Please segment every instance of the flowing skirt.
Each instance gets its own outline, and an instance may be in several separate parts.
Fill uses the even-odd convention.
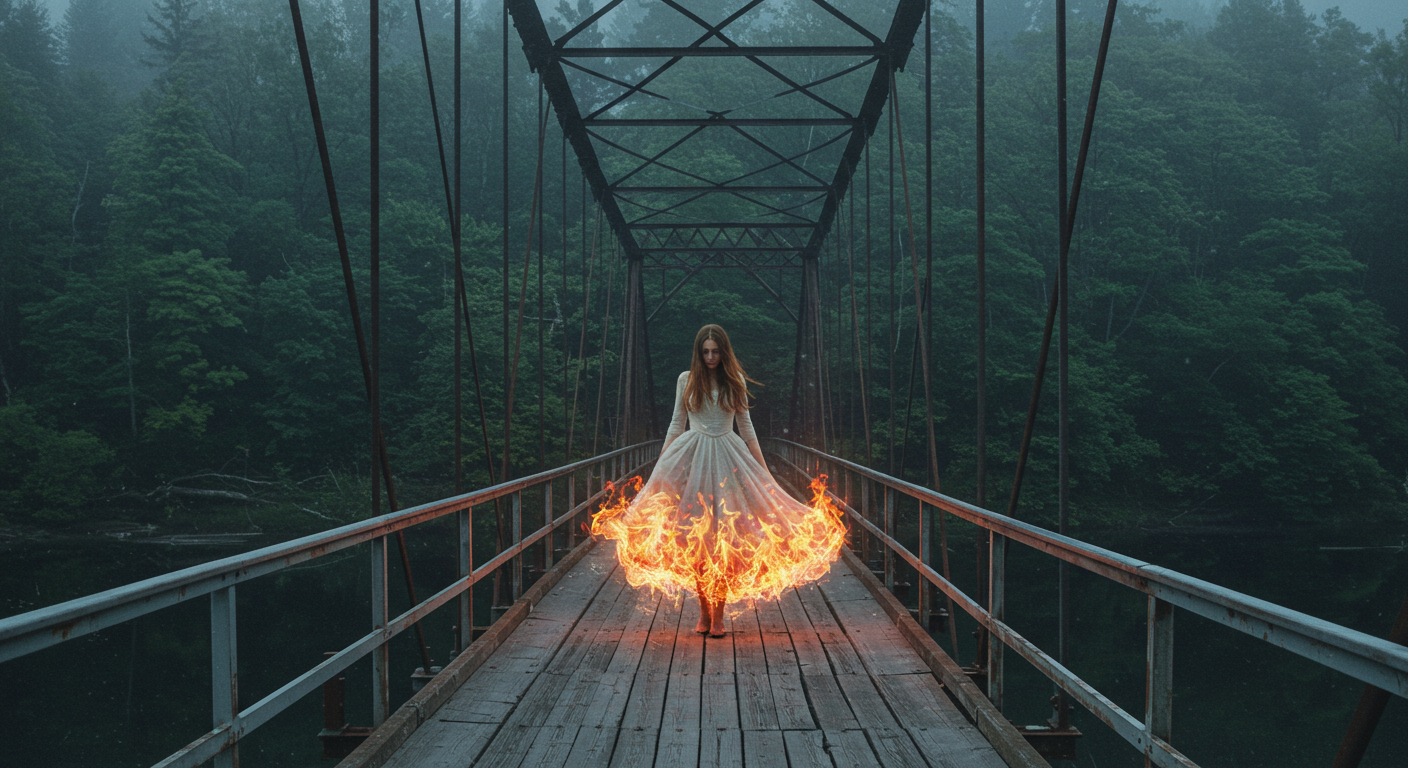
[[[594,516],[592,532],[617,541],[617,556],[631,586],[649,585],[673,595],[682,590],[703,595],[713,603],[777,598],[784,590],[819,578],[837,558],[846,533],[838,510],[825,496],[824,485],[813,483],[811,505],[796,500],[776,484],[768,472],[752,457],[742,439],[731,431],[717,436],[690,429],[677,438],[660,456],[651,475],[631,500],[621,497]]]

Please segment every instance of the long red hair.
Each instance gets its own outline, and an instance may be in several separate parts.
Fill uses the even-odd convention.
[[[709,324],[702,327],[696,335],[685,396],[685,404],[688,411],[697,412],[703,408],[713,390],[718,389],[718,404],[724,411],[737,412],[749,409],[748,399],[750,395],[746,382],[760,383],[749,378],[737,360],[727,334],[720,325]],[[720,362],[716,369],[710,369],[704,361],[704,342],[711,339],[715,341],[720,351]]]

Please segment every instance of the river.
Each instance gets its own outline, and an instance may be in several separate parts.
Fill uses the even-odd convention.
[[[208,600],[197,599],[0,666],[0,768],[64,767],[113,768],[150,765],[210,728]],[[1363,686],[1356,681],[1209,621],[1179,611],[1176,619],[1174,744],[1204,768],[1324,768],[1329,765]],[[1386,634],[1408,589],[1408,525],[1276,529],[1168,526],[1152,530],[1092,530],[1076,534],[1087,541],[1365,632]],[[240,695],[247,706],[369,630],[368,549],[358,547],[240,586],[238,593]],[[98,535],[10,542],[0,547],[0,616],[11,615],[272,543],[256,537],[243,540],[147,539]],[[1071,668],[1121,706],[1142,717],[1145,602],[1140,594],[1087,573],[1072,576]],[[314,693],[240,743],[244,768],[332,765],[320,758],[321,697]],[[1055,565],[1050,558],[1013,545],[1009,573],[1009,622],[1042,648],[1055,649]],[[422,597],[447,583],[453,573],[453,532],[444,520],[410,531],[408,543]],[[1142,759],[1094,717],[1078,709],[1073,721],[1084,734],[1076,762],[1059,764],[1089,768],[1142,767]],[[1050,684],[1009,651],[1008,716],[1020,723],[1040,723],[1049,715]],[[1408,764],[1408,701],[1393,699],[1370,748],[1363,768],[1401,768]],[[393,705],[410,696],[409,673],[419,662],[411,631],[393,643]],[[369,721],[369,664],[363,660],[348,671],[348,720],[357,725]],[[432,655],[441,664],[452,646],[451,617],[443,610],[425,622]],[[972,570],[971,542],[957,525],[950,545],[958,583]],[[960,661],[971,663],[970,623],[961,622]],[[393,612],[406,608],[404,586],[392,584]],[[476,599],[478,623],[487,621],[487,602]]]

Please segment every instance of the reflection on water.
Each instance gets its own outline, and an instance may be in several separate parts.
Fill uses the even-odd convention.
[[[210,729],[208,602],[201,598],[0,666],[0,768],[39,766],[145,767]],[[1292,768],[1329,765],[1363,686],[1353,680],[1182,611],[1176,619],[1174,744],[1205,768]],[[1363,631],[1385,635],[1408,588],[1408,551],[1397,548],[1406,533],[1401,529],[1190,530],[1084,532],[1081,536],[1093,543]],[[240,693],[247,706],[369,630],[368,549],[360,546],[241,586],[238,590]],[[0,554],[0,615],[10,615],[267,544],[262,541],[137,543],[103,537],[6,545]],[[1143,713],[1145,603],[1138,593],[1079,571],[1072,577],[1072,669],[1138,717]],[[1014,545],[1010,555],[1009,618],[1014,627],[1045,649],[1055,649],[1055,561]],[[245,766],[318,766],[321,700],[316,692],[241,743]],[[453,574],[453,529],[438,523],[411,530],[408,541],[422,598],[448,583]],[[1008,716],[1021,723],[1041,723],[1049,714],[1050,685],[1009,652]],[[1074,721],[1085,734],[1077,767],[1141,766],[1143,761],[1096,719],[1078,710]],[[1399,768],[1408,754],[1408,703],[1394,699],[1363,764],[1367,768]],[[420,661],[409,631],[393,642],[394,705],[409,696],[409,673]],[[369,666],[364,660],[348,671],[348,720],[357,725],[369,721]],[[973,582],[971,533],[955,525],[952,546],[955,580],[965,587]],[[452,645],[451,616],[444,609],[425,623],[435,663],[443,663]],[[392,581],[393,612],[408,606],[401,583]],[[477,623],[487,623],[487,594],[476,598]],[[959,653],[963,664],[972,661],[970,645]]]

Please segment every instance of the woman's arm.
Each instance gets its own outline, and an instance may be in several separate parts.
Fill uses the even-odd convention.
[[[673,417],[667,431],[662,449],[662,453],[669,448],[672,442],[685,432],[687,416],[684,404],[684,396],[688,375],[687,371],[681,373],[677,380],[677,387]]]
[[[754,428],[752,424],[749,410],[744,409],[736,413],[736,419],[740,436],[744,441],[750,453],[760,466],[771,475],[765,460]]]

